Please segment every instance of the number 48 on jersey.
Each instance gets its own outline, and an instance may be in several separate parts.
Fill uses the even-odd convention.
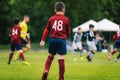
[[[56,31],[56,30],[61,31],[63,30],[63,21],[61,20],[57,20],[59,21],[55,20],[53,25],[52,28],[53,29]]]

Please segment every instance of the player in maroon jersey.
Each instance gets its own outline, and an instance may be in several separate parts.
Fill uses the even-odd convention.
[[[118,48],[120,48],[120,29],[115,33],[115,35],[113,37],[113,41],[115,41],[114,48],[114,50],[110,53],[108,57],[108,61],[110,61],[113,54],[114,55],[116,53]],[[120,57],[120,52],[117,57],[115,59],[116,62],[118,62],[118,60]],[[120,24],[119,27],[120,28]]]
[[[64,76],[65,68],[64,59],[67,51],[66,48],[66,39],[68,35],[69,37],[70,33],[70,27],[69,20],[68,18],[64,16],[65,8],[65,6],[63,2],[57,2],[55,5],[55,9],[56,15],[53,16],[49,19],[45,29],[42,36],[42,41],[41,39],[40,45],[41,47],[44,46],[46,37],[49,31],[50,35],[50,39],[49,48],[48,50],[49,54],[47,59],[45,63],[44,72],[43,70],[42,80],[47,80],[47,78],[49,71],[51,65],[55,55],[56,55],[57,52],[58,56],[59,70],[59,80],[64,80]]]
[[[19,27],[20,19],[19,18],[15,18],[14,21],[15,25],[11,28],[9,35],[11,38],[11,51],[9,55],[8,64],[10,64],[14,53],[15,49],[18,50],[19,53],[23,62],[21,63],[23,64],[30,65],[28,64],[30,63],[26,62],[25,61],[22,48],[22,44],[20,36],[20,33],[26,34],[22,32],[20,26]]]

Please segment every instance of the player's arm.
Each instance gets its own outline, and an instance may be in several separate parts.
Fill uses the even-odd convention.
[[[76,44],[77,33],[75,33],[74,36],[74,41]]]
[[[42,38],[40,44],[41,48],[42,47],[45,45],[45,41],[48,33],[48,29],[46,27],[43,33]]]
[[[11,38],[12,32],[12,31],[10,30],[9,35]]]
[[[80,42],[82,45],[83,41],[83,37],[82,39],[83,35],[81,32],[81,38]]]
[[[117,37],[117,31],[112,38],[113,41],[115,41]]]
[[[40,44],[40,47],[43,47],[45,44],[45,42],[47,35],[49,31],[50,23],[49,25],[50,21],[50,18],[49,21],[47,23],[46,27],[43,32]]]
[[[10,38],[11,37],[11,33],[9,33]]]
[[[46,27],[43,32],[40,44],[40,47],[43,47],[45,45],[45,41],[48,33],[50,29],[50,20],[51,22],[50,18],[47,23]]]

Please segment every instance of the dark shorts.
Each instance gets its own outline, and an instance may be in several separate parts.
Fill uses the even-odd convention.
[[[20,50],[22,50],[22,44],[11,44],[11,51]]]
[[[114,48],[120,48],[120,39],[118,39],[115,41]]]
[[[27,43],[28,45],[28,41],[25,40],[21,38],[22,44],[24,47]]]
[[[49,48],[48,52],[54,55],[56,55],[56,53],[60,54],[61,55],[65,55],[67,53],[66,44],[66,39],[62,39],[54,38],[50,38]]]

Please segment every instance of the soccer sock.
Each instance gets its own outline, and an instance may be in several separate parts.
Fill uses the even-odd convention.
[[[83,51],[84,50],[80,50],[80,57],[82,57]]]
[[[17,60],[20,54],[18,50],[15,56],[15,60]]]
[[[46,61],[44,71],[42,76],[42,80],[47,80],[48,73],[51,65],[54,58],[55,57],[48,56],[48,57]]]
[[[22,61],[25,61],[24,54],[22,53],[20,53],[20,58],[21,56]]]
[[[94,52],[92,50],[90,53],[90,57],[88,58],[92,59],[94,55]]]
[[[113,55],[117,52],[113,50],[111,54],[112,55]]]
[[[14,53],[12,51],[9,55],[8,65],[9,64],[10,64],[11,61]]]
[[[48,56],[48,57],[46,61],[44,71],[48,70],[47,71],[49,72],[50,67],[54,58],[55,57]]]
[[[76,56],[76,51],[74,49],[72,52],[74,59]]]
[[[120,57],[120,52],[117,57],[118,60]]]
[[[59,80],[64,80],[64,76],[65,68],[64,59],[60,59],[58,60],[59,66]]]

